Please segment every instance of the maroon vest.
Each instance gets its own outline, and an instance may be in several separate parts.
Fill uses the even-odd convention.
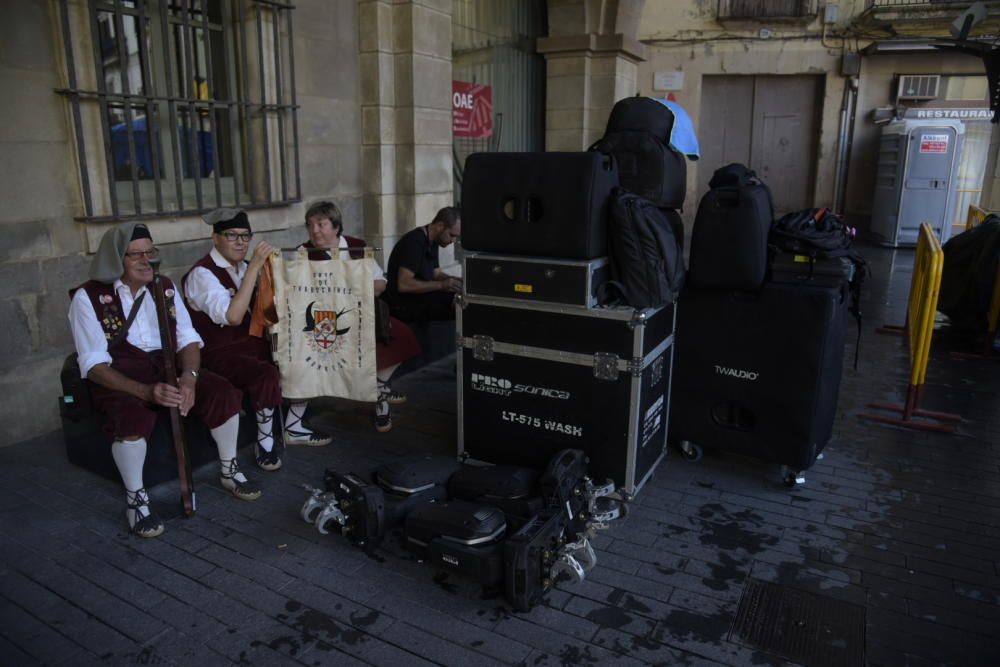
[[[368,245],[363,240],[348,235],[344,235],[349,250],[348,255],[353,259],[359,259],[364,257],[363,249]],[[310,240],[300,246],[310,251],[307,253],[309,260],[326,260],[331,259],[331,253],[324,249],[315,249]]]
[[[209,270],[230,293],[230,298],[236,294],[237,287],[231,276],[226,269],[218,266],[209,254],[199,260],[182,278],[182,287],[184,287],[184,299],[194,327],[204,342],[203,353],[207,353],[240,343],[249,338],[250,316],[257,294],[256,286],[252,295],[248,309],[239,325],[235,326],[221,326],[216,323],[205,313],[194,309],[186,297],[186,284],[189,277],[194,268],[201,267]]]
[[[90,299],[97,319],[109,343],[124,327],[128,313],[124,312],[123,305],[113,285],[91,280],[69,291],[71,300],[77,289],[83,289]],[[123,359],[149,354],[128,342],[126,337],[108,351],[112,358],[112,366]],[[176,313],[174,302],[175,287],[168,277],[160,276],[168,305],[168,316],[172,337],[176,342]],[[144,299],[153,299],[153,290],[149,288],[149,293]]]

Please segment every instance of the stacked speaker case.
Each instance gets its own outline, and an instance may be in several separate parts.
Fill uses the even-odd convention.
[[[596,479],[611,479],[628,494],[638,491],[665,455],[676,308],[672,305],[638,310],[628,306],[599,306],[609,277],[606,216],[609,197],[619,181],[614,160],[598,152],[563,153],[475,154],[467,160],[463,188],[463,234],[465,282],[456,319],[458,347],[458,447],[460,456],[482,461],[537,467],[563,448],[581,449],[588,455],[590,474]]]

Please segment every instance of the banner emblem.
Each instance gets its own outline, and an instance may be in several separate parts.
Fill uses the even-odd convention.
[[[341,337],[350,331],[351,327],[337,328],[338,323],[343,315],[352,312],[348,309],[344,309],[338,312],[331,309],[314,309],[316,302],[312,301],[308,306],[305,313],[306,326],[302,331],[311,334],[309,342],[311,348],[316,352],[331,353],[341,350],[345,339]]]

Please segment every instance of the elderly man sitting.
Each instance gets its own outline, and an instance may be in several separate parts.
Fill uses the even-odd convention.
[[[150,262],[159,256],[146,226],[133,222],[121,224],[106,233],[93,260],[88,281],[72,291],[69,318],[82,376],[89,382],[94,405],[107,416],[106,430],[113,435],[112,454],[126,490],[126,516],[131,532],[142,537],[156,537],[164,531],[163,523],[151,510],[142,475],[147,445],[156,423],[157,406],[177,408],[181,415],[196,414],[206,423],[218,448],[222,486],[239,499],[256,500],[261,494],[260,488],[241,473],[236,460],[241,393],[222,377],[200,368],[201,339],[193,328],[188,312],[170,280],[162,277],[169,319],[176,345],[178,386],[165,383],[163,351],[154,297],[147,287],[155,276]]]

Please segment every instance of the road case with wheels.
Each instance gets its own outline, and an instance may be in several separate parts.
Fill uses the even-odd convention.
[[[677,344],[678,349],[672,405],[671,440],[680,443],[688,456],[696,459],[699,447],[719,448],[759,457],[799,472],[811,466],[832,435],[841,376],[847,328],[848,289],[844,281],[837,287],[776,283],[765,283],[759,293],[688,287],[683,292],[684,308],[678,319]]]
[[[665,453],[672,361],[675,305],[641,311],[626,307],[580,309],[576,307],[465,295],[457,311],[458,367],[459,454],[475,460],[542,468],[559,449],[582,449],[589,459],[590,474],[595,480],[612,479],[625,493],[634,493],[648,478]]]

